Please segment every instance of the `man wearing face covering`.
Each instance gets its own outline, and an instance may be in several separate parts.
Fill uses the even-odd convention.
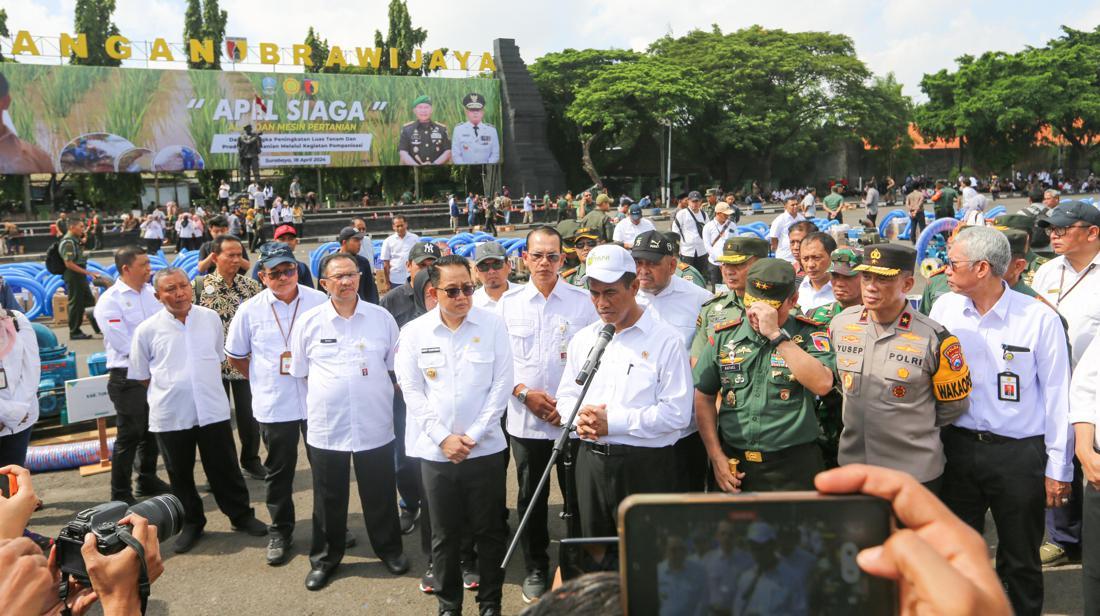
[[[31,430],[39,415],[38,390],[41,369],[39,360],[37,339],[30,322],[22,313],[10,310],[0,310],[0,468],[12,464],[23,466],[30,440]]]

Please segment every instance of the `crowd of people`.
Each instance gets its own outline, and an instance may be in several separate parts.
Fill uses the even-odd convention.
[[[320,591],[333,578],[353,537],[347,527],[350,475],[354,471],[371,547],[391,575],[408,572],[403,536],[420,529],[420,546],[430,561],[417,587],[436,596],[441,614],[461,614],[464,589],[475,590],[480,614],[500,614],[507,527],[506,468],[515,463],[519,516],[533,511],[520,539],[525,572],[520,591],[526,603],[538,600],[550,586],[548,493],[535,490],[561,428],[576,408],[575,437],[557,470],[572,528],[578,536],[615,536],[618,504],[630,493],[831,489],[874,492],[861,463],[898,471],[887,477],[926,504],[913,523],[948,529],[972,552],[991,510],[998,532],[996,568],[1004,595],[983,571],[967,570],[960,577],[982,586],[983,613],[1041,614],[1044,565],[1084,558],[1085,611],[1100,610],[1100,544],[1081,540],[1100,525],[1100,442],[1096,437],[1100,317],[1100,210],[1086,203],[1045,198],[1017,215],[963,221],[950,238],[947,265],[929,281],[942,286],[913,306],[916,252],[902,243],[848,245],[814,226],[815,192],[787,200],[765,239],[734,234],[740,212],[735,195],[688,193],[666,233],[644,224],[646,204],[599,194],[564,195],[565,215],[529,231],[521,258],[528,281],[513,282],[515,263],[497,242],[482,242],[469,260],[419,238],[400,215],[382,244],[377,282],[363,220],[356,219],[338,234],[339,248],[320,262],[318,290],[293,252],[299,232],[285,220],[251,263],[242,237],[214,224],[199,279],[169,266],[150,278],[149,243],[116,250],[117,274],[93,313],[104,337],[118,426],[110,498],[125,501],[170,490],[182,501],[185,521],[171,549],[186,553],[201,539],[206,519],[192,474],[197,450],[219,507],[237,531],[267,538],[266,563],[285,565],[294,551],[294,472],[303,440],[312,473],[313,510],[306,589]],[[0,464],[20,463],[35,419],[37,373],[17,361],[32,343],[25,317],[0,317],[0,355],[8,383],[0,426]],[[907,535],[859,562],[871,574],[900,575],[884,561],[946,550],[933,531]],[[605,326],[615,332],[585,391],[576,378]],[[270,524],[259,522],[250,505],[244,475],[263,480]],[[69,287],[88,287],[79,253],[65,249]],[[821,206],[839,213],[846,205],[833,189]],[[1033,251],[1042,238],[1055,254],[1043,263]],[[939,216],[946,204],[942,185],[930,196]],[[158,454],[170,481],[156,477]],[[732,614],[752,598],[734,596]],[[966,569],[939,559],[941,570]],[[848,474],[819,474],[838,465]]]

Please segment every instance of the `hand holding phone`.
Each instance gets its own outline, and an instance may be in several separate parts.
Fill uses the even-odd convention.
[[[25,527],[38,503],[38,499],[35,494],[28,470],[16,465],[11,465],[0,468],[0,477],[7,480],[7,485],[0,496],[0,539],[13,539],[21,536]]]
[[[857,558],[860,568],[868,573],[899,582],[901,614],[936,613],[955,613],[963,606],[969,606],[969,613],[1000,616],[1012,613],[1001,583],[990,564],[986,544],[979,534],[953,514],[943,503],[908,474],[883,468],[863,465],[849,465],[818,474],[814,484],[820,492],[836,494],[861,493],[889,500],[897,517],[907,527],[894,533],[881,545],[862,550]]]

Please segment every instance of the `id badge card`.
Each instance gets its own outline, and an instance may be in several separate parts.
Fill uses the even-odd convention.
[[[6,370],[4,368],[0,368],[0,390],[7,389],[8,385],[6,374]]]
[[[998,399],[1002,401],[1016,402],[1020,402],[1019,380],[1019,376],[1011,372],[1007,371],[998,374]]]
[[[279,360],[279,375],[290,375],[290,371],[291,361],[292,357],[290,352],[286,351],[281,354]]]

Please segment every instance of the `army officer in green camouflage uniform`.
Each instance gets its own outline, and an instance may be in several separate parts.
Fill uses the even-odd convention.
[[[746,311],[744,317],[718,326],[694,368],[696,418],[718,488],[725,492],[795,490],[813,489],[813,477],[825,467],[816,441],[820,429],[814,411],[816,396],[828,393],[833,385],[834,356],[826,329],[802,316],[790,315],[797,302],[797,285],[793,268],[787,261],[765,257],[749,269],[744,300]],[[735,476],[729,468],[729,459],[739,460],[739,473]]]
[[[439,165],[448,163],[451,159],[451,143],[446,125],[432,120],[432,101],[428,96],[422,95],[414,99],[412,106],[417,119],[404,125],[400,131],[399,144],[399,157],[402,165]]]
[[[745,290],[747,272],[756,259],[768,257],[770,247],[766,240],[754,237],[729,237],[723,245],[723,253],[718,259],[723,281],[728,290],[725,294],[719,294],[702,305],[696,324],[696,332],[692,342],[690,355],[693,368],[700,353],[714,333],[714,328],[718,325],[741,317],[744,311],[743,297]]]

